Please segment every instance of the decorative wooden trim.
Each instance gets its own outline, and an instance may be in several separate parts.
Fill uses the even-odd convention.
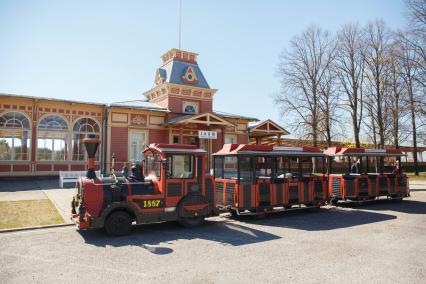
[[[113,112],[111,114],[111,122],[118,123],[128,123],[128,115],[127,113]],[[125,119],[124,117],[125,115]]]

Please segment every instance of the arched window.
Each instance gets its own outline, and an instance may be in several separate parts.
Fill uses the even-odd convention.
[[[183,113],[194,114],[198,113],[199,105],[198,103],[192,102],[186,102],[184,101],[182,105],[182,107]]]
[[[185,108],[184,112],[187,113],[195,113],[196,111],[193,105],[187,105]]]
[[[30,156],[31,134],[31,126],[30,122],[26,116],[21,113],[17,112],[9,112],[0,116],[0,160],[29,160]]]
[[[57,160],[55,161],[67,160],[68,138],[68,125],[64,118],[58,115],[49,115],[42,118],[39,122],[38,126],[37,153],[37,160],[44,160],[48,161]]]
[[[77,160],[81,161],[83,160],[87,160],[87,155],[84,147],[83,140],[86,136],[90,136],[92,138],[100,138],[100,128],[98,124],[94,120],[90,118],[81,118],[75,122],[73,128],[72,151],[72,160]],[[99,149],[96,154],[96,160],[99,160]]]

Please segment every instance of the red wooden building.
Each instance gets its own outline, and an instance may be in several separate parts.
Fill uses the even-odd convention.
[[[213,110],[213,100],[217,90],[210,87],[199,66],[196,53],[175,49],[171,49],[163,55],[161,65],[155,72],[153,88],[144,93],[144,97],[130,101],[101,104],[5,94],[0,94],[0,176],[31,175],[57,175],[59,170],[85,170],[86,157],[81,142],[82,138],[89,134],[100,138],[102,143],[97,160],[97,167],[108,172],[113,153],[115,157],[116,169],[120,169],[125,162],[141,159],[141,154],[147,144],[154,143],[168,143],[196,145],[208,151],[208,168],[212,167],[211,154],[219,150],[226,143],[248,144],[250,138],[260,139],[264,137],[287,135],[287,131],[271,120],[261,122],[252,117],[225,113]]]

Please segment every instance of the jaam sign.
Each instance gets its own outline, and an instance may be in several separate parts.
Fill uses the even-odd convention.
[[[198,137],[201,139],[217,139],[217,132],[215,131],[198,131]]]

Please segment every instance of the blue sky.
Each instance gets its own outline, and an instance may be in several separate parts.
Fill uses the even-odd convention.
[[[142,93],[151,88],[156,70],[161,64],[160,55],[178,44],[178,0],[156,1],[28,1],[0,0],[0,92],[25,95],[106,103],[143,98]],[[275,74],[279,55],[291,38],[313,23],[333,32],[346,22],[357,22],[362,25],[377,18],[383,19],[391,29],[402,29],[405,24],[403,0],[316,1],[312,0],[296,1],[208,1],[182,0],[182,49],[199,53],[199,64],[210,86],[219,90],[214,97],[214,109],[227,112],[257,117],[261,119],[271,118],[281,123],[285,128],[285,122],[280,119],[279,110],[275,107],[271,95],[279,91],[279,80]]]

